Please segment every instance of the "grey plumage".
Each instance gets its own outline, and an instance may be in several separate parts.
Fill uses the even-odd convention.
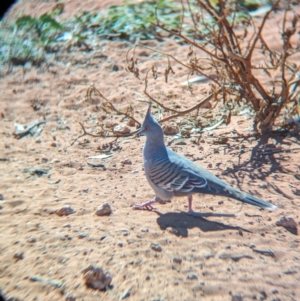
[[[165,200],[169,200],[175,197],[187,196],[189,203],[189,211],[192,211],[192,194],[197,193],[209,194],[230,197],[249,204],[263,208],[267,208],[274,211],[277,207],[267,202],[234,188],[205,169],[197,165],[186,158],[178,154],[165,146],[164,141],[164,136],[162,128],[152,115],[149,107],[145,119],[139,132],[140,135],[146,135],[146,141],[143,150],[143,156],[145,172],[148,181],[158,198]],[[135,209],[151,208],[156,199],[152,200],[142,204],[135,205]]]

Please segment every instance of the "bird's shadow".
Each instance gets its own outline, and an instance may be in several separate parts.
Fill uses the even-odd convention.
[[[208,220],[199,214],[198,216],[194,215],[190,215],[184,212],[169,212],[164,214],[157,211],[155,211],[158,215],[157,222],[161,230],[165,230],[170,227],[170,232],[177,236],[188,237],[188,229],[198,228],[204,232],[216,231],[229,230],[236,230],[248,232],[252,232],[242,228],[238,226],[233,226],[218,222]],[[227,214],[223,216],[228,216]]]

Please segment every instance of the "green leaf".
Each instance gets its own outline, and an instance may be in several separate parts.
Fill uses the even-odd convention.
[[[27,26],[32,27],[36,26],[37,22],[37,19],[30,16],[23,16],[19,18],[16,21],[16,26],[19,27],[23,27]]]
[[[39,17],[39,21],[43,24],[42,25],[46,24],[48,25],[50,29],[57,30],[61,30],[62,28],[61,24],[59,23],[48,14],[46,13],[42,15]]]

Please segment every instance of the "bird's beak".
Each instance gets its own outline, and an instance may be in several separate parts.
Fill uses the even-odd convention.
[[[144,136],[144,132],[141,126],[137,133],[137,135],[138,137],[143,136]]]

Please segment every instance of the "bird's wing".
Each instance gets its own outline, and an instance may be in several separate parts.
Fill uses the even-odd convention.
[[[149,170],[149,177],[152,182],[157,186],[168,191],[176,192],[179,191],[183,193],[187,193],[197,189],[203,188],[208,184],[205,178],[198,175],[192,171],[182,162],[171,162],[168,157],[164,158],[154,159]]]
[[[176,163],[181,162],[189,172],[190,174],[194,174],[198,177],[196,178],[201,178],[205,180],[207,184],[199,187],[195,186],[194,192],[213,194],[223,195],[223,194],[227,195],[226,189],[227,190],[228,189],[228,185],[223,181],[207,170],[197,165],[193,162],[189,160],[185,157],[175,152],[168,148],[167,149],[168,156],[170,161]],[[193,176],[190,177],[193,178]]]

